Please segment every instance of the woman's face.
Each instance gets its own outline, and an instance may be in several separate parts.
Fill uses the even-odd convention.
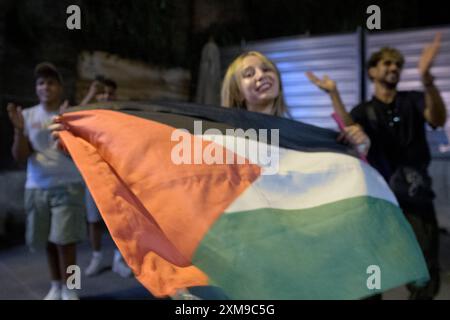
[[[241,67],[238,71],[239,72],[240,86],[242,95],[245,100],[247,107],[266,106],[274,101],[280,94],[280,84],[276,71],[269,65],[263,62],[259,57],[250,55],[244,58]]]

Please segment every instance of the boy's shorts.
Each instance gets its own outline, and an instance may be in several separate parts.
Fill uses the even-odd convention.
[[[82,241],[86,238],[86,223],[84,197],[84,185],[80,183],[74,183],[61,186],[45,189],[25,189],[25,207],[27,215],[26,242],[31,249],[44,249],[48,241],[49,242],[59,245],[73,244]]]
[[[92,196],[88,188],[86,188],[85,195],[85,200],[87,217],[87,221],[90,223],[97,223],[103,220],[100,213]]]

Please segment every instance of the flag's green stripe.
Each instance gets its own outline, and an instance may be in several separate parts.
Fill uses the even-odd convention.
[[[367,288],[367,268],[371,265],[379,265],[381,272],[381,292],[418,279],[425,280],[428,276],[423,258],[411,228],[403,217],[399,208],[386,201],[365,196],[340,201],[309,209],[295,210],[263,209],[222,216],[205,236],[194,256],[193,263],[211,276],[211,283],[222,287],[232,299],[356,299],[378,292]]]

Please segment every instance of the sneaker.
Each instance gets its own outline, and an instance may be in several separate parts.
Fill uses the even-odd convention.
[[[103,257],[100,253],[99,255],[93,255],[89,264],[85,271],[85,275],[89,277],[92,276],[96,275],[102,270],[103,266]]]
[[[56,286],[52,285],[49,291],[45,297],[44,296],[44,300],[61,300],[61,293],[62,295],[61,288],[58,286]]]
[[[131,270],[125,262],[119,251],[116,251],[114,257],[112,269],[113,272],[118,273],[121,277],[125,278],[130,278],[133,274]]]
[[[194,295],[191,293],[186,289],[178,289],[175,294],[171,296],[171,299],[174,300],[202,300],[202,299],[195,295]]]
[[[61,299],[64,300],[80,300],[76,291],[77,290],[71,290],[66,287],[62,287],[64,288],[61,291]]]

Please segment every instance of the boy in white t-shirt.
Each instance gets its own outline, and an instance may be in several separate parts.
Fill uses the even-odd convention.
[[[51,63],[42,63],[35,68],[36,91],[40,104],[24,110],[10,103],[8,107],[8,113],[15,129],[12,151],[14,158],[21,163],[27,161],[27,176],[25,188],[25,208],[27,215],[26,240],[31,249],[46,248],[49,269],[51,277],[51,288],[44,300],[78,300],[76,290],[70,290],[66,284],[68,276],[67,267],[76,264],[76,244],[84,239],[86,234],[84,196],[84,188],[81,176],[70,158],[58,149],[49,129],[53,117],[59,113],[61,107],[67,107],[67,101],[61,106],[61,100],[63,89],[61,75]]]

